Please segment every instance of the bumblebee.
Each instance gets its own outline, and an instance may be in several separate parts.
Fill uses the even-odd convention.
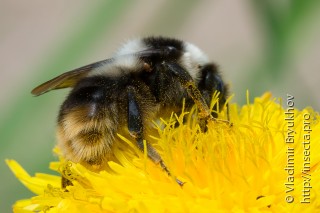
[[[196,104],[199,112],[198,116],[203,120],[213,119],[217,115],[210,111],[209,107],[211,99],[215,91],[219,91],[219,105],[223,106],[226,101],[228,90],[221,77],[215,64],[209,61],[206,55],[197,47],[193,44],[176,39],[164,37],[146,37],[146,38],[129,41],[120,48],[112,58],[93,63],[62,74],[40,85],[31,91],[33,95],[38,96],[52,90],[72,87],[71,91],[61,107],[59,112],[57,130],[58,145],[66,159],[83,165],[92,171],[101,171],[112,157],[112,145],[119,140],[117,133],[131,137],[140,149],[145,150],[143,141],[146,137],[146,131],[153,121],[161,117],[168,117],[173,112],[180,113],[184,99],[186,111]],[[147,155],[153,162],[159,164],[170,176],[170,173],[158,152],[147,142]],[[61,186],[65,187],[73,183],[63,177]],[[176,180],[180,185],[183,182]]]

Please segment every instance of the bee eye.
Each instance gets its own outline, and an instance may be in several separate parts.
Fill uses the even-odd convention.
[[[216,74],[215,79],[215,89],[219,91],[221,92],[219,93],[221,93],[225,92],[223,90],[223,83],[222,79],[218,76]]]
[[[215,75],[213,76],[209,75],[206,77],[210,77],[212,78],[207,78],[206,81],[206,88],[210,88],[210,87],[212,88],[213,86],[214,90],[219,90],[217,91],[224,92],[222,91],[223,89],[223,84],[222,80],[219,76]]]
[[[202,67],[202,65],[198,64],[197,67],[199,69],[203,68]]]
[[[216,90],[220,92],[220,93],[224,93],[224,84],[221,78],[217,72],[216,69],[216,67],[212,65],[206,65],[201,68],[202,75],[202,79],[199,83],[199,87],[204,90],[210,91],[212,92]]]

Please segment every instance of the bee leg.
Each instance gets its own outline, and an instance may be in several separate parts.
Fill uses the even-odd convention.
[[[209,119],[214,119],[211,114],[210,110],[204,98],[199,90],[196,85],[193,79],[187,71],[182,67],[176,63],[170,62],[164,62],[161,64],[165,67],[175,75],[181,84],[187,91],[189,95],[194,101],[200,111],[199,116],[200,118],[205,120],[206,121]]]
[[[65,177],[63,176],[62,175],[61,183],[62,189],[66,189],[67,186],[72,186],[73,185],[71,181]]]
[[[145,147],[144,148],[143,135],[143,123],[140,112],[138,103],[135,98],[134,92],[134,88],[133,87],[129,87],[128,96],[128,129],[130,134],[136,141],[139,148],[143,151]],[[147,154],[150,159],[157,164],[159,163],[163,170],[170,176],[171,176],[171,174],[158,152],[153,148],[150,144],[146,143],[147,147]],[[176,181],[181,187],[184,183],[176,178]]]
[[[226,104],[227,115],[227,119],[230,123],[230,114],[229,103]]]

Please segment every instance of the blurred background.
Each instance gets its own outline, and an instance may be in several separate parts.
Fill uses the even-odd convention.
[[[37,172],[52,173],[48,168],[49,162],[56,159],[52,152],[55,142],[55,123],[59,107],[69,90],[55,91],[36,98],[30,94],[31,88],[64,72],[111,56],[121,44],[129,39],[151,35],[159,35],[176,37],[196,44],[215,62],[219,64],[225,80],[230,84],[231,91],[235,96],[232,101],[242,105],[246,103],[246,89],[250,91],[251,100],[267,91],[271,91],[275,97],[280,97],[285,101],[287,93],[294,96],[296,107],[300,109],[310,105],[319,112],[320,104],[319,82],[320,72],[320,1],[286,0],[222,0],[202,1],[168,0],[150,1],[98,0],[94,1],[80,0],[62,0],[48,1],[36,0],[22,1],[0,0],[0,61],[1,65],[0,86],[0,144],[0,167],[2,183],[0,185],[0,212],[11,212],[11,206],[17,200],[33,196],[13,175],[5,164],[3,159],[15,159],[32,175]]]

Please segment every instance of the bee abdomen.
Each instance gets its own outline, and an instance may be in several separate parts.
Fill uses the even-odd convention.
[[[65,113],[60,114],[58,125],[58,144],[66,158],[66,159],[89,166],[102,167],[105,162],[109,159],[112,154],[112,145],[114,141],[114,136],[117,131],[118,125],[114,115],[110,115],[106,112],[102,113],[103,111],[99,110],[100,113],[96,113],[95,115],[90,114],[91,108],[83,106],[81,107],[77,107]]]
[[[101,131],[93,130],[81,132],[74,138],[69,142],[71,142],[70,147],[73,155],[74,161],[91,165],[102,165],[105,158],[110,157],[111,149],[113,138]]]

